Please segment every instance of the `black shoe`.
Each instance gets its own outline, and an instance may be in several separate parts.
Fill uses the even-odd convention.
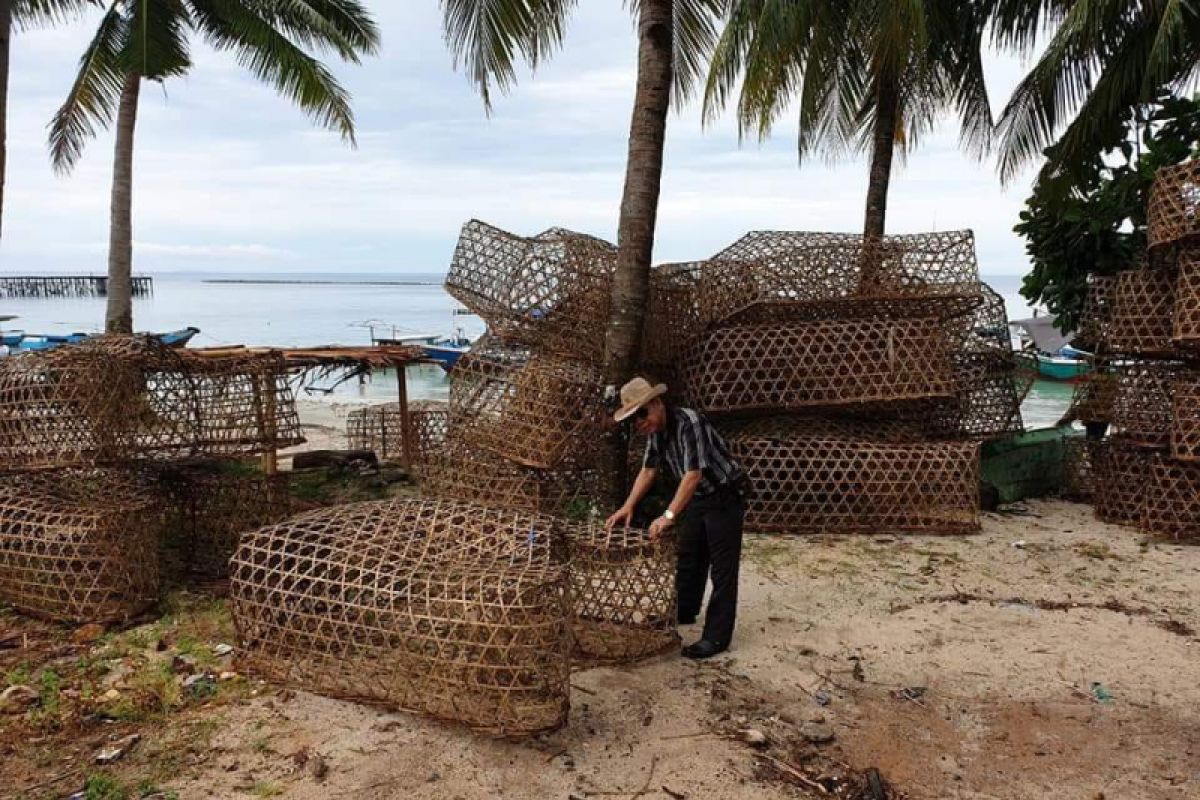
[[[707,639],[702,639],[682,649],[682,655],[687,658],[696,660],[705,659],[715,656],[727,650],[728,645],[720,645]]]
[[[679,625],[690,625],[695,623],[697,619],[696,615],[692,615],[688,616],[680,615],[677,621]]]

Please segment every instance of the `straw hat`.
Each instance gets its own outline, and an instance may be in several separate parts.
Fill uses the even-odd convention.
[[[653,386],[645,379],[639,376],[632,379],[623,386],[620,391],[621,406],[614,414],[614,421],[623,422],[649,401],[666,393],[668,389],[666,385],[661,383]]]

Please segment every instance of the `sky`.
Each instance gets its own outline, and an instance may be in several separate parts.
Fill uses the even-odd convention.
[[[432,273],[446,270],[461,224],[474,217],[522,235],[557,226],[587,232],[615,242],[636,66],[636,39],[630,13],[616,0],[581,2],[562,51],[495,102],[491,117],[444,47],[437,2],[370,2],[383,34],[383,52],[359,66],[338,64],[333,69],[354,97],[359,146],[353,150],[254,79],[230,57],[197,45],[190,75],[143,89],[134,162],[134,271],[151,274],[171,271]],[[740,141],[731,113],[704,129],[696,103],[670,117],[655,253],[656,263],[707,258],[750,230],[861,231],[868,172],[865,157],[832,164],[796,157],[794,117],[781,119],[769,141]],[[46,125],[65,96],[98,13],[78,24],[58,29],[15,33],[9,99],[9,159],[0,272],[104,271],[107,253],[112,137],[104,132],[89,145],[79,166],[67,177],[52,174],[46,148]],[[1032,181],[1032,169],[1003,189],[993,166],[959,153],[955,121],[947,120],[893,175],[887,216],[890,234],[968,228],[976,233],[980,268],[986,274],[1022,274],[1028,269],[1022,241],[1011,231]],[[986,63],[994,108],[1000,108],[1026,64],[991,54]]]

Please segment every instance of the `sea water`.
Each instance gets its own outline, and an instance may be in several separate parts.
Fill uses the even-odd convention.
[[[154,294],[134,300],[134,323],[137,330],[164,332],[192,326],[202,330],[191,342],[194,347],[230,345],[304,347],[327,345],[370,345],[372,324],[377,337],[394,337],[417,334],[447,335],[459,329],[472,340],[482,333],[485,325],[477,317],[453,313],[460,305],[442,289],[443,273],[366,274],[330,273],[201,273],[167,272],[154,275]],[[105,302],[103,298],[31,299],[0,299],[0,315],[17,315],[17,320],[3,324],[6,329],[22,329],[30,333],[99,332],[103,327]],[[1022,408],[1027,428],[1053,424],[1066,410],[1072,392],[1068,385],[1038,381]],[[397,390],[395,375],[384,373],[362,383],[356,380],[334,386],[326,382],[304,387],[304,396],[370,400],[395,399]],[[449,386],[445,374],[437,367],[418,367],[409,370],[409,392],[412,399],[445,398]],[[1004,297],[1010,320],[1031,315],[1019,292],[1020,277],[1002,274],[984,279]]]

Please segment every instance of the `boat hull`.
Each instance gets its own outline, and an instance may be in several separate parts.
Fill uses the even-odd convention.
[[[1075,359],[1053,358],[1027,353],[1018,353],[1017,358],[1025,366],[1036,371],[1040,379],[1062,382],[1076,382],[1085,378],[1092,370],[1092,365],[1086,361]]]

